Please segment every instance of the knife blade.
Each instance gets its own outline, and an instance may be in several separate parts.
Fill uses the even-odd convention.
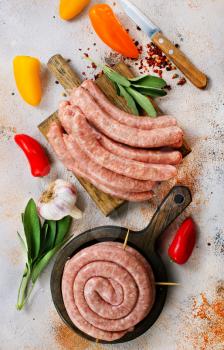
[[[162,50],[168,58],[174,62],[174,63],[191,82],[197,87],[202,89],[207,86],[207,79],[206,75],[199,70],[197,68],[179,49],[175,47],[171,41],[164,36],[159,28],[133,4],[128,0],[119,0],[124,10],[129,17],[144,31],[146,35],[150,37],[152,42]]]
[[[134,5],[129,1],[125,0],[119,0],[119,1],[121,4],[126,13],[150,38],[157,32],[160,32],[161,30],[147,17]]]

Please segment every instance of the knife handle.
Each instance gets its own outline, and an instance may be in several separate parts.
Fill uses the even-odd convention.
[[[207,85],[207,79],[206,75],[199,70],[198,70],[196,66],[192,64],[188,58],[177,48],[173,45],[171,41],[164,36],[161,32],[158,32],[154,34],[152,38],[152,42],[164,52],[168,58],[174,62],[174,63],[191,82],[197,87],[201,89],[205,88]]]

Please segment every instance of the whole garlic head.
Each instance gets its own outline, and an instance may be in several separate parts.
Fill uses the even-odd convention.
[[[60,179],[57,179],[49,185],[47,190],[43,192],[38,202],[37,206],[39,214],[45,219],[50,220],[59,220],[68,215],[72,216],[73,218],[78,219],[82,218],[82,212],[75,205],[77,198],[77,191],[74,185],[70,184],[70,183]]]

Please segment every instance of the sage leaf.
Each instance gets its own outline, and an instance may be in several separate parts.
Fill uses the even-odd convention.
[[[139,115],[138,109],[137,109],[135,101],[133,98],[126,90],[122,85],[118,84],[117,84],[119,88],[120,92],[120,96],[123,96],[125,98],[127,105],[130,109],[131,113],[137,116]]]
[[[115,71],[111,68],[107,66],[104,66],[103,68],[103,72],[106,74],[109,79],[116,83],[121,85],[125,87],[127,87],[131,86],[131,84],[127,78],[126,78],[122,75]]]
[[[30,261],[34,261],[38,256],[40,249],[40,239],[41,229],[40,222],[37,211],[36,205],[33,199],[30,199],[25,209],[24,215],[23,218],[24,230],[27,244],[28,256],[28,260]]]
[[[149,99],[150,98],[148,98],[132,88],[127,88],[127,91],[142,108],[150,117],[156,117],[157,115],[156,111],[154,107]]]
[[[143,75],[142,75],[135,77],[129,79],[129,80],[131,83],[132,85],[132,82],[136,82],[139,81],[144,78],[150,76],[147,74]]]
[[[112,82],[116,91],[116,93],[119,97],[120,95],[120,90],[117,83],[113,82]]]
[[[17,234],[19,238],[22,248],[25,253],[27,253],[27,248],[26,244],[24,240],[18,231],[17,230]]]
[[[31,275],[31,279],[33,283],[34,284],[43,270],[48,264],[53,257],[58,251],[66,242],[68,240],[65,240],[59,244],[46,253],[43,257],[36,262],[32,270]]]
[[[144,76],[140,79],[136,81],[131,81],[131,84],[136,87],[157,88],[163,88],[166,86],[166,82],[164,79],[154,76],[146,75],[148,76]]]
[[[135,87],[135,91],[136,90],[142,94],[147,96],[156,97],[160,97],[168,95],[166,91],[162,89],[147,88],[141,87],[143,88]]]
[[[40,254],[42,254],[44,252],[46,243],[47,237],[49,226],[47,222],[45,220],[41,229],[41,239]]]
[[[72,216],[68,216],[59,221],[49,220],[44,220],[42,228],[35,203],[32,198],[27,205],[24,214],[22,214],[22,218],[26,240],[26,245],[24,240],[18,232],[17,232],[23,248],[27,253],[27,260],[18,292],[17,303],[16,307],[19,311],[24,307],[27,302],[37,279],[42,271],[47,265],[51,259],[64,244],[69,240],[68,235],[72,220]]]
[[[45,239],[44,245],[44,249],[43,251],[45,252],[53,248],[54,246],[55,241],[56,237],[56,222],[52,220],[46,220],[45,222],[47,225],[48,226]]]
[[[69,232],[71,226],[72,220],[71,216],[67,216],[62,219],[56,222],[57,232],[55,242],[55,246],[56,246],[61,243],[62,243],[64,239],[65,239]]]

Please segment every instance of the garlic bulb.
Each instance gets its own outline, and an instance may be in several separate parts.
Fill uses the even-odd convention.
[[[61,179],[57,179],[49,185],[48,189],[44,192],[42,194],[38,202],[37,206],[39,214],[45,219],[50,220],[59,220],[68,215],[72,216],[73,218],[78,219],[82,218],[82,212],[75,205],[77,197],[77,192],[75,186]]]

